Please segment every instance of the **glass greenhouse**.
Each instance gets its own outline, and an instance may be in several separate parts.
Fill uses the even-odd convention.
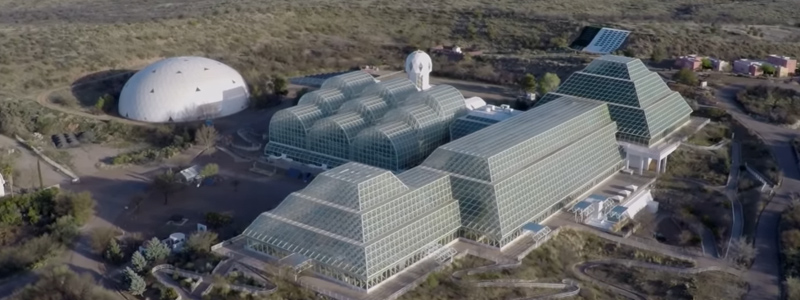
[[[638,59],[618,56],[606,55],[592,61],[584,70],[574,73],[553,92],[547,94],[537,103],[537,107],[566,95],[601,101],[609,104],[609,109],[612,119],[618,123],[619,129],[617,136],[618,140],[649,146],[656,143],[687,122],[692,110],[679,93],[671,90],[657,73],[651,71]]]
[[[267,154],[284,155],[305,163],[323,164],[334,167],[318,175],[305,189],[291,194],[276,208],[257,217],[243,233],[249,249],[309,265],[316,272],[362,289],[368,290],[424,258],[447,252],[442,247],[459,237],[498,247],[506,246],[524,232],[526,224],[539,223],[624,167],[622,141],[651,146],[686,122],[691,110],[679,94],[673,92],[638,60],[622,57],[604,56],[570,77],[557,91],[546,94],[534,108],[502,120],[467,116],[463,96],[454,88],[442,84],[421,92],[405,79],[363,85],[360,76],[340,78],[327,85],[331,88],[303,98],[298,106],[282,110],[272,118]]]
[[[462,230],[465,237],[495,246],[504,246],[519,235],[521,226],[529,222],[539,222],[583,192],[622,167],[622,156],[614,136],[617,130],[616,123],[610,119],[607,106],[601,103],[565,97],[441,146],[422,163],[421,167],[444,171],[453,175],[451,181],[455,197],[461,202]]]
[[[270,123],[270,140],[265,150],[266,154],[286,157],[305,163],[335,167],[349,161],[356,161],[394,171],[406,170],[418,164],[438,146],[450,141],[449,128],[453,120],[465,114],[467,110],[463,96],[457,89],[446,85],[439,85],[424,91],[418,91],[415,85],[406,78],[399,78],[376,83],[368,83],[364,76],[352,73],[367,74],[360,71],[332,77],[325,82],[322,89],[303,95],[297,106],[278,111]]]
[[[455,239],[460,223],[458,203],[452,196],[450,178],[446,174],[416,168],[396,176],[386,170],[356,163],[348,163],[318,175],[305,189],[291,194],[274,210],[262,214],[242,233],[248,240],[248,248],[282,258],[296,253],[313,261],[312,270],[363,289],[368,289],[434,252]]]

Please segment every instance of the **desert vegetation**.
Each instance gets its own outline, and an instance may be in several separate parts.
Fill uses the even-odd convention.
[[[60,266],[48,270],[42,273],[38,280],[34,283],[26,286],[9,298],[15,300],[67,299],[98,300],[113,299],[117,297],[114,293],[99,286],[90,274],[85,274],[79,275],[69,269],[65,266]]]
[[[610,265],[600,265],[587,270],[587,273],[597,278],[603,278],[615,285],[647,295],[649,299],[740,299],[747,291],[747,284],[736,276],[719,272],[708,272],[695,275],[678,275],[671,273],[633,267]]]
[[[797,108],[800,104],[800,93],[796,90],[770,86],[761,85],[748,88],[739,92],[736,98],[739,103],[750,113],[776,124],[783,124],[794,125],[800,118],[800,109]]]
[[[797,43],[800,38],[787,20],[794,20],[796,13],[788,1],[754,1],[742,4],[732,1],[700,1],[690,4],[654,1],[623,3],[617,0],[516,3],[512,1],[501,1],[488,7],[476,1],[413,3],[390,1],[364,1],[334,2],[315,0],[301,3],[281,0],[263,1],[176,1],[154,10],[147,1],[130,1],[124,13],[106,2],[85,0],[43,1],[33,4],[15,0],[0,1],[0,14],[3,18],[0,54],[0,89],[23,97],[30,92],[68,84],[83,76],[105,71],[134,69],[159,58],[180,55],[202,55],[222,60],[240,70],[250,82],[279,74],[288,75],[346,69],[356,65],[400,65],[403,53],[410,48],[425,48],[438,44],[456,43],[497,53],[535,54],[565,47],[582,25],[605,24],[634,30],[627,54],[647,58],[657,50],[665,57],[690,53],[702,53],[728,59],[744,56],[759,57],[772,52],[798,56]],[[501,77],[500,58],[489,58],[474,70],[491,70]],[[522,74],[532,72],[539,73],[547,70],[520,70]]]
[[[90,194],[65,192],[57,189],[46,189],[31,193],[4,197],[0,205],[0,233],[2,249],[0,253],[0,278],[7,277],[22,272],[44,266],[48,260],[61,254],[78,234],[78,227],[87,222],[94,212],[95,203]]]
[[[800,207],[798,203],[799,196],[794,194],[792,206],[788,209],[784,211],[780,220],[781,244],[782,266],[786,282],[787,299],[796,299],[800,298]]]
[[[683,180],[675,180],[663,179],[658,182],[654,197],[660,204],[660,210],[671,213],[684,231],[690,231],[691,226],[701,224],[711,230],[715,235],[716,240],[722,245],[730,234],[731,226],[731,213],[718,213],[722,211],[730,212],[731,204],[725,195],[706,186],[702,186],[695,182],[690,182]],[[687,236],[680,238],[682,244],[688,243],[692,244],[693,234],[689,235],[683,234]]]

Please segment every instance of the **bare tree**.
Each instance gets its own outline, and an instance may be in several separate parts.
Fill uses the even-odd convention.
[[[748,266],[756,256],[758,252],[754,245],[750,243],[744,238],[739,238],[741,239],[732,240],[730,246],[729,259],[737,264],[741,266]]]
[[[785,283],[786,287],[787,299],[800,299],[800,278],[794,277],[788,277]]]
[[[218,132],[215,128],[211,126],[203,125],[198,128],[195,132],[194,140],[197,144],[205,146],[209,146],[213,145],[216,141],[218,136]]]
[[[164,205],[168,204],[168,199],[170,195],[178,191],[180,185],[177,177],[172,170],[167,170],[166,172],[159,175],[153,180],[153,188],[164,196]]]

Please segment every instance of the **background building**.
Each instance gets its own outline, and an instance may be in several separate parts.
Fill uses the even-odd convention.
[[[159,123],[203,120],[231,115],[248,108],[249,94],[244,80],[238,72],[226,65],[210,59],[199,57],[173,57],[156,62],[139,71],[131,77],[122,89],[118,105],[119,116],[139,121]]]
[[[795,75],[797,68],[797,60],[784,56],[772,55],[767,56],[767,62],[775,66],[776,66],[776,72],[778,77],[783,77]]]
[[[675,68],[682,69],[699,70],[702,66],[702,57],[695,55],[689,55],[685,56],[681,56],[676,59],[675,64]]]
[[[755,61],[747,59],[740,59],[733,62],[733,66],[732,69],[734,73],[745,74],[751,76],[759,76],[764,73],[761,69],[763,62]]]

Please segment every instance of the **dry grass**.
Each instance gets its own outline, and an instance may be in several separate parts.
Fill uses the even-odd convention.
[[[688,142],[695,145],[704,146],[710,146],[715,145],[725,139],[730,138],[730,132],[729,128],[726,124],[722,124],[714,122],[707,125],[701,130],[689,138]]]
[[[582,261],[608,258],[631,259],[672,266],[692,266],[690,262],[674,259],[657,254],[611,243],[590,234],[563,229],[558,235],[539,248],[533,251],[524,259],[521,267],[498,272],[473,275],[470,279],[484,280],[499,279],[518,279],[539,280],[545,282],[559,282],[565,278],[575,278],[572,272],[571,266]],[[456,262],[451,268],[433,275],[425,283],[400,298],[405,300],[426,299],[503,299],[538,296],[555,293],[557,290],[537,289],[522,289],[478,288],[471,284],[452,280],[450,276],[453,270],[465,269],[489,264],[492,262],[469,256]],[[581,282],[581,293],[574,299],[615,299],[616,295],[587,282]]]
[[[698,150],[682,146],[671,155],[668,161],[667,176],[678,178],[698,180],[705,182],[711,185],[725,185],[729,171],[730,165],[729,150],[727,146],[717,150]]]
[[[730,202],[725,195],[717,191],[691,183],[678,180],[660,179],[658,183],[658,187],[654,195],[655,200],[660,203],[660,210],[671,212],[675,218],[680,223],[693,223],[697,222],[701,223],[710,229],[714,233],[718,243],[722,244],[730,234],[731,226]]]
[[[701,0],[688,4],[679,2],[610,0],[530,1],[505,0],[488,4],[479,0],[411,2],[381,0],[337,1],[308,0],[299,2],[282,0],[198,1],[177,0],[157,5],[141,0],[127,1],[124,9],[109,0],[46,0],[40,1],[0,0],[0,21],[0,42],[0,89],[23,98],[34,91],[72,83],[84,75],[111,69],[136,68],[159,58],[178,55],[201,55],[219,59],[237,68],[252,82],[277,74],[289,75],[347,68],[361,64],[399,65],[407,46],[425,48],[440,43],[455,43],[478,46],[492,52],[515,53],[552,49],[551,37],[575,36],[582,25],[607,24],[636,30],[629,46],[637,56],[647,57],[654,47],[664,47],[669,54],[701,53],[724,57],[755,56],[773,52],[791,55],[800,55],[792,27],[784,22],[794,19],[800,9],[789,1],[752,1],[746,2]],[[773,24],[777,26],[760,28],[768,33],[763,37],[740,34],[740,27],[711,24]],[[782,32],[780,42],[770,40],[772,29]],[[495,69],[503,67],[490,62]]]

